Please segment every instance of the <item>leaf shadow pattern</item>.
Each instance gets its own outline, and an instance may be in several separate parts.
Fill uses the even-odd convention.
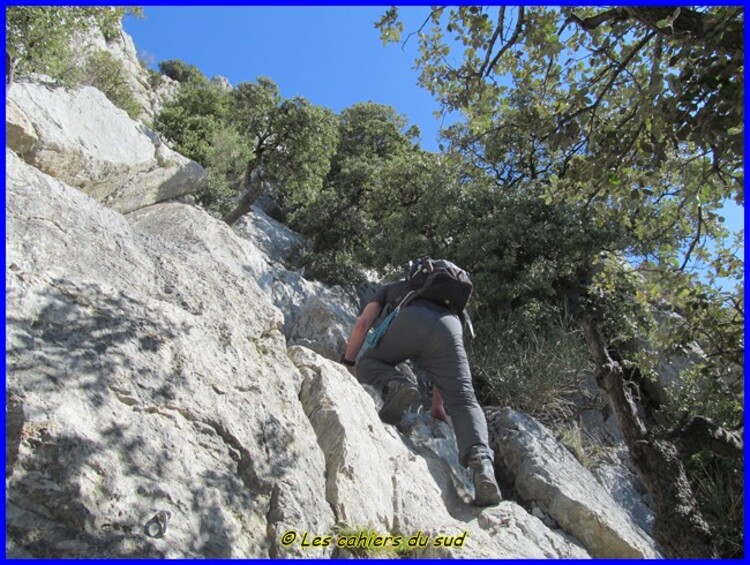
[[[23,548],[23,556],[46,558],[101,557],[164,557],[163,552],[152,544],[148,538],[138,535],[137,524],[121,526],[117,528],[106,527],[92,511],[81,490],[81,484],[95,454],[107,449],[105,445],[69,432],[58,434],[43,432],[30,441],[31,453],[19,462],[23,472],[13,474],[8,484],[6,503],[6,540],[12,548]],[[5,557],[14,557],[14,551],[8,551]]]
[[[6,299],[12,306],[6,321],[6,393],[12,400],[10,411],[6,410],[6,455],[10,452],[6,467],[6,547],[11,547],[7,557],[120,557],[147,558],[171,556],[214,557],[233,557],[235,540],[226,522],[227,504],[233,513],[250,507],[261,485],[244,483],[239,467],[229,466],[197,474],[184,492],[189,492],[189,500],[165,500],[158,479],[173,462],[174,454],[129,421],[108,423],[93,439],[80,430],[62,429],[53,422],[29,423],[31,409],[23,404],[27,396],[34,395],[46,402],[61,402],[63,392],[74,395],[84,408],[101,409],[111,400],[112,382],[118,373],[133,381],[144,369],[142,358],[159,355],[166,342],[190,330],[189,324],[176,324],[156,315],[148,303],[123,293],[91,284],[57,278],[41,291],[8,286]],[[143,525],[160,509],[169,509],[176,520],[188,512],[198,534],[192,539],[183,539],[181,547],[174,547],[175,537],[156,540],[144,533]],[[139,496],[127,497],[139,506],[126,509],[124,515],[108,516],[94,515],[106,508],[117,508],[116,496],[122,496],[122,486],[107,485],[108,475],[119,475],[124,484],[136,484]],[[181,387],[181,380],[164,373],[140,378],[138,384],[147,383],[152,395],[158,395],[168,380],[173,389]],[[282,446],[287,439],[279,423],[272,420],[263,427],[265,440]],[[293,460],[274,459],[274,472],[280,477]],[[28,300],[25,309],[17,305]],[[260,489],[270,492],[271,485]],[[34,311],[26,316],[17,313]],[[133,410],[133,418],[141,417]]]
[[[174,339],[178,332],[188,331],[186,327],[177,327],[154,317],[152,309],[147,305],[123,293],[107,292],[96,284],[74,282],[66,279],[54,279],[45,291],[34,296],[44,304],[35,317],[29,318],[9,315],[6,320],[7,345],[6,350],[7,372],[16,374],[15,384],[37,391],[53,392],[62,387],[76,386],[86,394],[94,407],[102,407],[110,378],[117,372],[135,373],[140,369],[130,352],[135,349],[156,353],[165,341]],[[11,295],[9,301],[21,298]]]
[[[255,438],[256,445],[263,445],[266,453],[266,460],[269,470],[269,475],[281,479],[285,478],[293,467],[298,463],[293,455],[291,448],[294,442],[294,432],[286,426],[275,416],[269,413],[263,420]]]

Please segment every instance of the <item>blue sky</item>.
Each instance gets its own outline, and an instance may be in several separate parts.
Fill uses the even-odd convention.
[[[418,51],[415,37],[404,47],[392,44],[384,46],[374,25],[386,11],[387,6],[277,6],[167,7],[145,6],[143,19],[128,17],[124,23],[125,30],[133,37],[137,50],[155,67],[161,60],[178,59],[197,66],[208,78],[217,75],[225,76],[232,85],[265,76],[275,81],[284,97],[303,96],[313,103],[338,112],[357,102],[372,101],[392,106],[422,131],[422,148],[436,152],[440,124],[434,115],[439,106],[429,93],[417,85],[418,74],[413,65]],[[398,9],[407,31],[418,29],[429,12],[428,6],[411,6]],[[722,211],[730,230],[737,231],[744,227],[744,208],[729,202]]]
[[[260,6],[204,7],[165,7],[145,6],[145,19],[127,18],[123,27],[133,37],[137,50],[155,63],[170,59],[179,59],[195,65],[208,77],[223,75],[233,85],[265,75],[277,83],[284,97],[303,96],[313,103],[338,112],[357,102],[372,101],[392,106],[421,129],[423,149],[437,150],[436,136],[440,125],[432,113],[439,108],[431,95],[417,85],[417,72],[413,69],[417,45],[415,40],[410,41],[404,51],[397,45],[384,46],[374,25],[386,11],[387,6],[302,6],[264,7]],[[401,14],[418,28],[429,12],[429,7],[401,8]]]

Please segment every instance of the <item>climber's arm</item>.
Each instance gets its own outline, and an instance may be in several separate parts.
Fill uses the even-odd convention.
[[[344,356],[348,361],[354,361],[359,351],[370,328],[381,312],[382,306],[379,302],[369,302],[366,306],[361,314],[355,323],[349,338],[348,344]]]

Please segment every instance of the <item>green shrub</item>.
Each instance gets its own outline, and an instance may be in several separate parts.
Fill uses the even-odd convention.
[[[93,86],[103,92],[114,105],[126,111],[131,118],[136,119],[142,109],[135,97],[131,88],[125,79],[125,70],[122,62],[106,51],[101,51],[89,56],[76,79],[77,84]]]
[[[69,85],[75,84],[71,81],[76,66],[72,61],[73,51],[72,46],[76,34],[95,28],[99,29],[107,39],[113,37],[124,14],[141,15],[142,10],[138,8],[88,7],[60,6],[8,6],[6,10],[6,51],[15,61],[15,71],[20,75],[33,72],[46,74]]]
[[[215,134],[225,126],[228,111],[229,95],[207,83],[202,85],[194,84],[185,84],[180,87],[175,98],[165,103],[155,120],[155,129],[173,143],[175,150],[205,167],[209,167],[209,155]]]
[[[153,89],[157,89],[161,84],[163,80],[162,75],[158,72],[152,69],[147,70],[149,86]]]
[[[250,150],[237,131],[230,126],[223,126],[216,130],[206,151],[207,169],[209,181],[207,188],[197,196],[198,203],[218,218],[222,218],[236,205],[235,201],[238,194],[237,183],[242,181],[247,164],[250,159]]]
[[[295,262],[304,269],[306,279],[319,281],[329,285],[341,285],[345,286],[354,285],[365,282],[366,278],[361,269],[358,262],[349,254],[341,252],[330,251],[316,252],[308,250],[301,250]]]
[[[186,63],[180,60],[167,60],[159,63],[158,66],[160,72],[168,77],[181,83],[192,83],[201,84],[207,82],[206,78],[200,70],[194,65]]]
[[[124,110],[134,119],[142,111],[132,91],[125,81],[123,65],[108,52],[102,51],[88,56],[81,66],[75,61],[74,44],[79,34],[98,29],[108,41],[114,37],[124,13],[140,15],[140,8],[82,7],[63,6],[59,7],[26,6],[22,7],[7,7],[6,12],[6,50],[15,61],[15,72],[21,75],[29,73],[43,73],[59,81],[66,86],[91,85],[102,91],[115,105]]]

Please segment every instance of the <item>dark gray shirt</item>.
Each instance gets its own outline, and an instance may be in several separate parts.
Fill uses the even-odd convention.
[[[381,308],[380,313],[373,324],[375,328],[398,304],[406,295],[409,291],[409,286],[406,280],[403,280],[387,284],[378,288],[373,297],[368,303],[374,302],[379,304]]]
[[[404,280],[393,282],[380,287],[376,292],[370,302],[377,302],[383,307],[389,304],[395,303],[394,308],[398,302],[404,298],[409,291],[409,284]]]

